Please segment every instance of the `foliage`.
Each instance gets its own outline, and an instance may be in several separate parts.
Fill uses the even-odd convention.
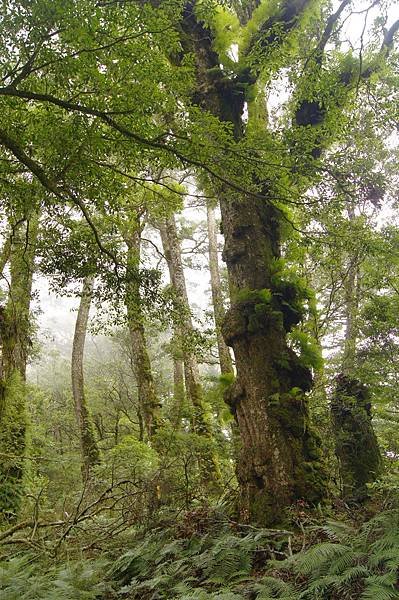
[[[94,600],[102,596],[106,586],[103,582],[103,574],[105,563],[100,561],[72,561],[56,567],[51,567],[45,572],[43,564],[38,563],[35,556],[26,555],[22,557],[18,556],[0,564],[0,591],[3,597],[9,600],[16,600],[20,598],[24,600],[41,600],[45,598],[49,600],[74,600],[78,599]]]
[[[259,529],[240,531],[228,524],[221,512],[204,508],[187,513],[172,525],[167,521],[150,531],[138,532],[127,542],[130,548],[117,558],[108,557],[107,562],[98,560],[72,561],[52,567],[44,574],[43,561],[34,556],[15,557],[1,564],[0,589],[10,599],[20,597],[29,599],[54,598],[127,598],[148,600],[155,598],[240,600],[251,598],[258,600],[295,600],[304,599],[330,600],[337,597],[354,600],[367,600],[373,598],[396,598],[399,581],[397,558],[399,549],[398,528],[399,514],[397,508],[387,509],[359,527],[347,522],[327,520],[322,526],[312,527],[317,536],[314,544],[304,550],[292,553],[288,542],[300,545],[291,532]],[[288,558],[276,561],[276,555]]]

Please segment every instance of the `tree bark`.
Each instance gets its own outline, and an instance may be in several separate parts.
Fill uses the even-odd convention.
[[[341,369],[341,373],[336,377],[334,393],[331,404],[331,413],[335,439],[335,452],[338,459],[343,499],[347,502],[363,502],[368,496],[367,484],[376,480],[381,471],[382,461],[378,443],[372,424],[372,406],[370,393],[366,386],[355,377],[357,340],[358,336],[358,322],[360,279],[359,269],[360,265],[359,257],[354,253],[348,256],[348,265],[344,285],[345,315],[345,329]],[[349,221],[353,222],[355,218],[354,206],[350,205],[348,211]]]
[[[225,316],[225,311],[223,301],[219,268],[215,214],[214,208],[208,202],[207,209],[207,222],[208,234],[209,264],[211,284],[211,288],[215,325],[217,340],[220,369],[222,374],[233,374],[233,365],[229,349],[224,340],[221,329]]]
[[[187,395],[194,409],[194,429],[199,433],[209,434],[211,430],[209,421],[203,401],[203,392],[201,384],[198,363],[192,346],[194,337],[194,329],[192,321],[183,267],[181,257],[181,249],[174,216],[170,216],[160,226],[160,230],[164,252],[168,266],[170,278],[176,297],[177,308],[179,313],[176,329],[184,365],[184,376]]]
[[[128,281],[126,289],[126,297],[125,301],[127,312],[128,325],[131,347],[132,364],[138,388],[138,398],[141,416],[143,420],[147,439],[150,441],[160,424],[161,418],[160,412],[161,406],[156,391],[152,374],[150,358],[148,352],[143,319],[142,302],[138,274],[140,265],[141,243],[141,223],[138,214],[133,220],[130,230],[125,234],[125,240],[128,247],[127,261],[128,265]]]
[[[321,442],[310,428],[306,394],[312,387],[311,371],[303,366],[299,358],[288,345],[287,334],[300,320],[301,316],[294,306],[298,304],[300,292],[295,286],[274,273],[276,262],[280,257],[280,223],[281,215],[268,198],[268,183],[263,184],[262,195],[244,195],[222,187],[219,182],[215,195],[219,196],[225,245],[223,256],[227,266],[232,304],[226,315],[223,327],[223,334],[226,344],[234,349],[237,377],[226,398],[237,419],[241,436],[242,448],[236,471],[241,491],[241,517],[266,526],[281,521],[285,508],[300,499],[317,504],[326,494],[326,477],[319,448]],[[181,26],[184,33],[182,40],[186,50],[194,54],[197,80],[197,88],[192,98],[196,104],[230,125],[237,141],[244,135],[243,111],[244,105],[243,79],[227,79],[222,72],[218,73],[220,60],[212,46],[212,33],[195,17],[194,2],[186,3]],[[243,76],[248,86],[255,82],[249,71]]]
[[[13,229],[12,241],[8,250],[10,262],[10,285],[7,305],[0,310],[0,329],[2,349],[0,379],[0,520],[14,518],[19,511],[23,488],[24,460],[26,445],[26,429],[27,425],[26,408],[26,391],[25,387],[27,359],[31,342],[31,327],[30,308],[34,262],[38,229],[38,214],[34,213],[30,218],[19,222]]]
[[[363,502],[368,496],[367,484],[376,480],[381,471],[382,461],[377,439],[372,426],[371,399],[367,387],[354,377],[341,374],[336,377],[336,386],[331,405],[331,409],[336,443],[335,447],[340,469],[343,499],[347,502]]]
[[[79,432],[82,461],[82,474],[85,482],[90,476],[92,468],[100,462],[100,455],[94,434],[94,429],[89,412],[86,400],[84,386],[84,373],[83,368],[84,350],[90,309],[93,291],[94,281],[94,277],[87,277],[83,283],[79,308],[76,321],[73,342],[71,366],[71,371],[72,389],[74,401],[75,411]]]
[[[211,441],[213,437],[211,422],[205,406],[198,364],[193,347],[194,335],[194,329],[192,321],[181,255],[181,249],[174,216],[170,216],[159,227],[165,256],[167,261],[170,278],[175,294],[177,307],[179,315],[175,330],[183,358],[185,387],[187,396],[193,408],[193,431],[207,438]],[[205,454],[202,466],[203,475],[216,481],[221,477],[214,452],[210,451]]]
[[[173,423],[176,429],[179,430],[181,426],[182,419],[185,401],[184,371],[184,365],[182,359],[178,357],[174,356],[173,359],[173,383],[174,405],[174,414]]]

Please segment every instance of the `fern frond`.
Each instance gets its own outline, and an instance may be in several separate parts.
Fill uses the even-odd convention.
[[[329,538],[331,540],[338,542],[346,542],[352,538],[355,533],[355,529],[351,526],[346,523],[338,521],[327,520],[325,525],[320,528]]]
[[[312,577],[317,577],[318,575],[327,573],[332,561],[336,560],[340,557],[352,552],[351,548],[346,545],[329,542],[324,542],[313,547],[302,555],[297,555],[294,565],[294,569],[296,573],[304,575],[312,575]]]
[[[399,596],[398,590],[396,585],[397,583],[397,574],[393,573],[371,576],[365,579],[365,588],[361,596],[361,600],[397,600]]]

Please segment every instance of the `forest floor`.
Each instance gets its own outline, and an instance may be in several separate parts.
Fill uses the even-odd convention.
[[[66,539],[56,549],[55,540],[48,534],[25,530],[24,537],[16,533],[2,540],[0,569],[0,596],[2,600],[75,600],[79,599],[188,600],[292,600],[304,598],[311,600],[381,600],[399,599],[399,509],[396,502],[388,503],[374,500],[361,508],[350,508],[342,504],[328,511],[312,510],[300,503],[290,511],[290,525],[285,528],[265,529],[238,523],[221,509],[203,506],[174,517],[166,514],[144,527],[125,530],[97,548],[93,534],[92,547],[85,550],[78,543],[79,535]]]

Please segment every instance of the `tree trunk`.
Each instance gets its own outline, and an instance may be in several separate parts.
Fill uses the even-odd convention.
[[[173,423],[177,431],[180,429],[182,420],[185,402],[184,370],[184,365],[182,359],[178,357],[174,356],[173,359],[173,383],[174,405],[174,414]]]
[[[192,321],[181,255],[181,249],[174,216],[170,216],[160,226],[160,230],[164,252],[168,266],[171,282],[174,290],[179,314],[176,326],[176,334],[183,357],[186,394],[193,408],[193,430],[211,441],[213,437],[210,416],[207,412],[204,400],[198,364],[193,347],[194,339],[194,329]],[[202,467],[203,475],[208,478],[212,478],[215,483],[221,477],[214,453],[210,450],[204,457]]]
[[[227,400],[236,416],[240,430],[242,451],[237,466],[237,476],[240,484],[242,517],[266,526],[281,521],[286,507],[300,499],[313,503],[319,502],[326,494],[326,476],[319,449],[320,441],[310,429],[306,393],[311,389],[312,379],[310,370],[302,365],[300,359],[288,345],[287,334],[301,319],[300,302],[300,289],[284,279],[284,273],[274,273],[280,257],[280,226],[281,214],[267,198],[271,195],[267,181],[263,184],[262,195],[247,195],[222,186],[219,181],[215,194],[220,200],[223,233],[225,238],[224,259],[227,265],[232,304],[226,315],[222,330],[226,344],[234,349],[237,377],[228,394]],[[186,51],[194,53],[197,83],[193,99],[197,105],[230,125],[236,140],[243,138],[246,129],[242,119],[245,101],[242,78],[227,80],[220,68],[220,60],[212,45],[212,33],[196,18],[194,2],[190,1],[185,4],[181,25],[183,33],[181,39]],[[249,69],[242,76],[248,86],[254,83]],[[256,190],[260,181],[253,181]]]
[[[0,382],[0,518],[13,519],[18,512],[23,491],[24,458],[26,445],[26,392],[25,388],[27,360],[31,339],[30,305],[35,252],[38,229],[38,214],[33,214],[30,219],[19,223],[13,230],[13,239],[8,250],[10,261],[10,287],[6,307],[1,307],[0,318],[0,328],[2,348]]]
[[[151,439],[159,426],[161,419],[160,411],[161,407],[156,391],[152,374],[150,358],[148,353],[144,327],[140,286],[138,275],[140,264],[141,240],[141,224],[138,214],[131,227],[130,231],[126,234],[125,239],[128,249],[127,260],[128,264],[129,278],[126,289],[126,297],[125,302],[127,311],[128,325],[131,347],[132,364],[138,388],[138,398],[141,416],[143,420],[147,439]]]
[[[179,321],[176,327],[177,335],[183,358],[186,393],[194,409],[194,428],[199,433],[210,434],[211,430],[209,421],[203,401],[203,392],[200,380],[199,368],[193,347],[194,339],[194,328],[192,322],[181,255],[181,250],[174,216],[171,216],[160,225],[160,230],[164,252],[167,261],[171,282],[175,293],[177,306],[179,314]]]
[[[85,482],[90,476],[91,469],[100,462],[100,455],[95,438],[93,426],[87,405],[84,388],[84,375],[83,368],[84,350],[90,309],[94,283],[94,277],[87,277],[83,283],[79,308],[76,321],[73,342],[71,366],[72,388],[77,422],[79,429],[80,443],[82,459],[82,474]]]
[[[336,388],[331,404],[331,408],[336,444],[336,454],[339,461],[342,489],[342,497],[347,502],[363,502],[368,496],[367,483],[373,482],[381,472],[382,462],[377,440],[371,422],[372,417],[370,395],[366,386],[352,376],[341,374],[336,377]]]
[[[207,209],[207,219],[209,250],[209,263],[211,283],[211,287],[214,315],[217,340],[220,370],[222,374],[233,374],[233,369],[232,361],[229,349],[224,340],[221,330],[222,325],[225,315],[219,268],[217,241],[217,235],[215,217],[215,210],[208,202]]]
[[[265,200],[247,198],[243,211],[243,202],[236,203],[225,199],[221,202],[225,240],[224,258],[228,268],[232,305],[227,313],[223,328],[226,344],[233,346],[236,362],[237,378],[228,395],[228,401],[236,415],[241,435],[242,449],[237,471],[242,496],[241,500],[243,516],[260,523],[272,523],[281,520],[283,509],[299,498],[316,504],[323,496],[325,487],[325,475],[321,465],[319,442],[309,427],[306,393],[311,389],[312,379],[310,370],[303,366],[298,356],[287,345],[286,334],[300,321],[301,315],[297,307],[301,296],[295,285],[285,280],[283,272],[274,273],[280,254],[279,215]]]
[[[356,349],[358,334],[358,327],[357,322],[358,318],[359,296],[359,288],[360,284],[359,275],[359,256],[355,253],[348,256],[348,263],[346,276],[343,279],[345,307],[345,327],[344,346],[341,369],[343,373],[353,374],[355,368],[356,356]],[[355,219],[354,207],[350,204],[348,210],[349,222],[353,223]]]
[[[338,459],[343,499],[348,502],[363,502],[368,496],[367,484],[376,480],[381,471],[382,461],[377,439],[372,425],[371,398],[367,387],[355,377],[356,359],[356,351],[358,335],[358,318],[360,285],[359,268],[359,258],[355,254],[348,257],[348,267],[344,285],[345,307],[345,332],[341,371],[336,380],[334,393],[331,404],[331,413],[335,439],[335,452]],[[350,222],[354,221],[355,217],[354,208],[350,206],[348,212]]]

